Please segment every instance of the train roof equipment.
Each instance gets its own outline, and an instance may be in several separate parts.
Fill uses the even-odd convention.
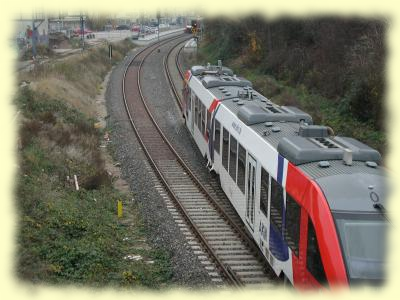
[[[254,90],[250,82],[243,78],[236,76],[231,69],[220,66],[193,66],[190,73],[197,77],[205,88],[209,90],[212,94],[240,120],[275,148],[279,154],[298,167],[310,177],[318,182],[324,190],[333,192],[327,192],[327,200],[333,210],[343,208],[340,201],[332,200],[338,198],[334,190],[337,183],[344,180],[339,179],[332,181],[321,179],[325,177],[331,178],[337,175],[343,175],[352,185],[346,184],[349,193],[358,189],[355,182],[359,182],[363,185],[378,179],[377,186],[381,186],[380,190],[384,190],[383,185],[384,170],[379,166],[382,159],[380,153],[376,150],[353,138],[340,136],[333,136],[333,130],[329,127],[321,125],[314,125],[311,116],[298,108],[293,106],[279,106],[263,95]],[[374,211],[373,207],[364,201],[366,205],[365,210]],[[359,173],[368,175],[361,178]]]
[[[346,153],[351,153],[352,161],[359,161],[369,164],[379,164],[382,158],[378,151],[353,138],[336,136],[329,136],[333,132],[328,126],[314,125],[311,116],[298,108],[293,106],[279,106],[253,89],[251,82],[244,78],[236,76],[231,69],[220,65],[214,66],[208,64],[207,66],[192,66],[191,74],[198,77],[204,87],[208,90],[245,124],[251,128],[276,148],[279,153],[295,165],[300,165],[313,162],[333,160],[342,160]]]

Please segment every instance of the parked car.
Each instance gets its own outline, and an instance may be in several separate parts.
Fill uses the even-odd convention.
[[[140,32],[140,25],[133,25],[131,29],[132,32]]]
[[[76,35],[81,35],[83,33],[84,35],[88,34],[92,34],[94,32],[89,29],[87,29],[85,28],[82,33],[82,29],[80,28],[76,28],[78,29],[74,29],[73,32]]]
[[[127,25],[118,25],[116,28],[116,30],[130,30],[130,27]]]

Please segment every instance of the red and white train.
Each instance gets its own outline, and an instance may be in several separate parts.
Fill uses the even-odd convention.
[[[379,152],[352,138],[335,136],[328,126],[313,125],[311,116],[295,107],[277,105],[253,89],[250,81],[236,76],[228,67],[209,66],[194,66],[186,72],[183,92],[184,96],[184,115],[186,124],[201,152],[208,159],[208,166],[218,174],[224,191],[271,266],[279,277],[283,275],[296,287],[322,287],[363,283],[382,283],[384,276],[384,264],[387,222],[385,215],[386,185],[384,170],[379,165],[381,158]]]

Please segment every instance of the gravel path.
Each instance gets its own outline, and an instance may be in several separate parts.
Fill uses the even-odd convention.
[[[115,150],[116,156],[121,165],[123,177],[129,184],[142,215],[148,235],[150,245],[164,249],[170,253],[173,273],[172,280],[172,285],[188,288],[202,288],[212,286],[212,282],[204,268],[193,253],[184,236],[168,211],[164,201],[155,187],[158,182],[144,155],[128,120],[122,98],[121,84],[124,70],[130,58],[137,50],[130,53],[121,64],[115,67],[111,75],[106,94],[108,115],[108,125],[111,130],[111,142]],[[160,90],[156,87],[167,83],[151,78],[151,84],[146,85],[148,89]],[[175,117],[171,114],[165,119],[173,125],[178,124]],[[163,95],[159,94],[157,99],[162,103]],[[163,66],[159,60],[157,64]]]

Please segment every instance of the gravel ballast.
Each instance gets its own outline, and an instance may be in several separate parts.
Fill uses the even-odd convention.
[[[108,116],[108,126],[111,132],[111,144],[115,151],[116,158],[121,164],[122,175],[129,184],[135,196],[133,201],[137,201],[148,235],[148,241],[151,246],[166,250],[170,254],[172,269],[172,286],[179,286],[187,288],[203,288],[212,285],[211,279],[204,268],[195,255],[169,212],[163,199],[157,191],[154,186],[158,181],[151,169],[130,124],[124,107],[121,87],[124,70],[133,55],[138,51],[137,47],[112,71],[106,93]],[[158,90],[157,86],[165,84],[157,79],[142,83],[147,88]],[[175,116],[171,115],[168,122],[172,122]],[[159,60],[158,64],[163,65]]]

